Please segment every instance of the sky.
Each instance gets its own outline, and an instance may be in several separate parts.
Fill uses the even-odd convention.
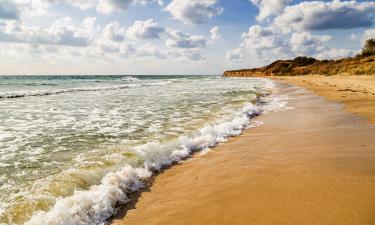
[[[375,37],[375,1],[349,1],[339,0],[327,1],[275,0],[0,0],[0,74],[19,75],[78,75],[101,74],[107,75],[172,74],[222,74],[224,70],[260,67],[279,59],[289,59],[298,56],[308,56],[320,59],[333,59],[357,55],[366,39]]]

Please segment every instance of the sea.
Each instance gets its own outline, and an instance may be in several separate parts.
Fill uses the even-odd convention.
[[[255,116],[280,110],[287,106],[287,97],[277,94],[275,83],[269,80],[258,78],[225,78],[221,76],[0,76],[0,225],[22,224],[31,225],[64,225],[103,224],[131,199],[131,194],[143,188],[152,177],[159,172],[185,160],[195,154],[210,153],[216,145],[224,143],[231,137],[239,135],[243,130],[262,125]]]

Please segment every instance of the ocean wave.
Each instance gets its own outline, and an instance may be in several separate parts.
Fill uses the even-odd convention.
[[[42,96],[55,95],[67,93],[86,92],[104,91],[117,90],[137,87],[146,86],[160,86],[169,85],[173,83],[172,81],[162,81],[158,82],[149,83],[137,84],[130,84],[113,86],[101,87],[93,87],[71,88],[67,89],[47,90],[38,90],[26,91],[10,92],[0,93],[0,99],[11,98],[18,98],[36,96]]]
[[[247,103],[242,110],[234,114],[230,120],[211,125],[207,125],[203,127],[194,135],[189,137],[183,136],[174,141],[166,143],[152,142],[135,147],[132,151],[143,164],[138,168],[127,166],[117,171],[105,175],[100,184],[92,186],[88,191],[77,191],[71,196],[57,199],[55,205],[48,211],[40,211],[32,216],[32,218],[24,225],[70,225],[89,224],[96,225],[104,223],[109,217],[116,213],[116,205],[120,203],[125,203],[129,201],[129,194],[140,189],[144,186],[144,181],[151,177],[153,173],[173,164],[181,161],[185,159],[195,152],[208,149],[213,147],[220,143],[227,141],[229,137],[236,136],[240,134],[243,130],[251,125],[251,118],[269,110],[276,110],[287,103],[280,104],[281,98],[273,98],[268,103],[256,104]],[[264,107],[271,103],[276,107]]]
[[[140,81],[140,79],[132,76],[126,76],[121,79],[122,81],[133,82]]]

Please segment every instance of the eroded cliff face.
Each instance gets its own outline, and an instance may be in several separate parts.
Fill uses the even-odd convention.
[[[229,77],[243,77],[284,76],[307,75],[317,74],[324,75],[349,74],[356,75],[368,75],[375,74],[375,56],[367,56],[369,57],[364,57],[346,58],[338,60],[317,60],[313,58],[303,57],[298,57],[292,60],[278,60],[267,66],[259,68],[251,69],[236,70],[228,71],[224,72],[224,76]]]

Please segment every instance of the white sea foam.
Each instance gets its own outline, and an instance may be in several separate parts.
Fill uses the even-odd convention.
[[[132,76],[127,76],[125,78],[124,76],[121,80],[123,81],[132,82],[140,81],[141,80],[137,78]]]
[[[74,195],[66,198],[57,199],[56,203],[50,211],[46,212],[40,212],[34,215],[25,225],[71,225],[94,224],[99,224],[104,222],[108,218],[116,212],[115,205],[120,202],[125,204],[129,199],[126,193],[137,190],[143,186],[142,179],[144,179],[151,176],[151,172],[144,169],[127,166],[119,171],[107,174],[103,179],[100,185],[93,186],[87,191],[76,191]]]
[[[55,205],[47,212],[42,211],[35,213],[32,217],[25,225],[65,225],[100,224],[104,222],[112,215],[116,212],[116,205],[119,203],[125,203],[129,201],[128,194],[137,190],[143,187],[143,181],[151,176],[153,171],[157,171],[167,166],[171,165],[189,157],[192,153],[201,150],[206,150],[226,141],[229,137],[238,135],[247,127],[251,124],[251,118],[262,113],[270,110],[275,111],[286,104],[282,98],[273,98],[264,101],[262,105],[255,105],[248,103],[244,106],[242,111],[238,112],[229,120],[215,124],[203,126],[195,135],[189,137],[184,136],[174,141],[165,143],[151,142],[134,148],[133,152],[143,163],[142,168],[135,168],[130,166],[126,166],[118,171],[105,175],[100,184],[92,186],[88,191],[76,191],[72,196],[57,199]]]
[[[10,92],[0,93],[0,99],[3,98],[19,98],[33,96],[41,96],[54,95],[67,93],[86,92],[104,91],[117,90],[143,86],[162,86],[169,85],[173,83],[172,81],[161,81],[159,82],[154,82],[139,84],[141,83],[134,84],[118,85],[114,86],[100,87],[93,87],[71,88],[66,89],[48,90],[40,90],[24,91]]]

